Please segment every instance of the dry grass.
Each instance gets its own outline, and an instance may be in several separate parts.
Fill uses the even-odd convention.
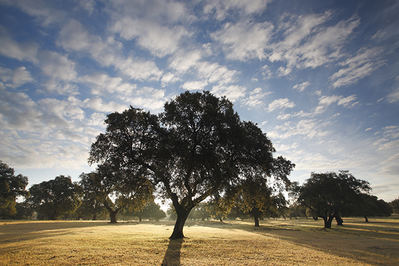
[[[188,223],[185,229],[186,240],[169,241],[168,237],[173,229],[172,223],[167,222],[155,224],[145,223],[121,223],[114,225],[104,222],[61,221],[49,222],[45,221],[9,222],[0,222],[0,265],[7,265],[155,265],[159,265],[163,262],[169,265],[219,265],[316,264],[320,265],[369,264],[399,265],[399,219],[371,219],[371,223],[366,224],[360,219],[345,219],[345,226],[328,230],[321,229],[322,225],[320,221],[302,219],[300,220],[264,220],[259,229],[255,229],[251,222],[237,222],[222,224],[214,222]]]

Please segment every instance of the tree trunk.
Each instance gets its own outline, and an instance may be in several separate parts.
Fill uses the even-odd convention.
[[[368,221],[368,217],[366,216],[364,216],[365,220],[366,223],[370,222]]]
[[[259,217],[256,215],[254,215],[254,217],[255,227],[259,227]]]
[[[109,210],[110,219],[110,223],[117,223],[117,219],[116,218],[118,211],[119,210]]]
[[[335,218],[338,226],[343,226],[343,220],[340,215],[336,215]]]
[[[139,220],[139,222],[142,222],[142,217],[140,216],[138,216]]]
[[[97,220],[97,215],[98,214],[94,213],[92,219],[93,220]]]
[[[324,228],[331,228],[331,224],[334,217],[335,216],[330,216],[326,217],[328,216],[324,216],[322,217],[324,221]]]
[[[177,209],[176,208],[177,217],[173,232],[171,236],[170,235],[170,239],[180,239],[184,238],[183,229],[185,222],[186,221],[191,210],[192,209],[187,210],[181,207]]]

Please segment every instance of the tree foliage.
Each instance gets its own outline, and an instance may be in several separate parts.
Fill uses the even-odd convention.
[[[8,166],[7,164],[0,161],[0,218],[10,218],[16,214],[16,198],[19,196],[26,196],[27,194],[26,187],[28,183],[28,178],[20,174],[19,175],[15,175],[14,169]]]
[[[81,190],[78,184],[72,182],[70,177],[61,175],[52,180],[42,182],[42,183],[33,185],[29,190],[30,194],[28,201],[31,206],[38,214],[38,219],[47,219],[54,220],[73,213],[81,204],[80,198]]]
[[[116,168],[111,165],[104,164],[98,167],[97,171],[86,174],[82,173],[80,176],[80,184],[82,188],[84,197],[84,201],[91,205],[93,215],[96,214],[103,206],[109,213],[111,223],[117,223],[117,213],[124,209],[131,211],[136,211],[142,209],[149,200],[153,200],[152,191],[153,193],[152,184],[147,179],[137,177],[129,171],[129,169]]]
[[[90,151],[90,162],[111,165],[116,169],[128,170],[136,178],[147,178],[162,192],[164,197],[170,198],[177,214],[177,219],[171,238],[182,238],[184,224],[191,210],[209,196],[220,193],[237,184],[245,173],[253,168],[262,169],[266,177],[274,173],[285,176],[285,162],[284,158],[274,159],[272,154],[274,150],[271,142],[261,130],[254,124],[250,122],[242,122],[233,109],[232,103],[225,98],[217,98],[208,92],[196,93],[185,92],[172,101],[166,103],[163,112],[157,116],[132,107],[121,113],[116,112],[109,115],[105,121],[107,125],[106,132],[98,136]]]
[[[399,213],[399,198],[396,199],[391,202],[390,203],[391,206],[394,213]]]
[[[347,171],[340,171],[337,173],[332,172],[328,173],[312,173],[310,178],[306,181],[304,185],[299,188],[298,202],[310,209],[313,215],[324,219],[324,228],[330,228],[332,220],[337,217],[339,221],[343,213],[350,212],[354,202],[360,202],[362,193],[370,191],[370,187],[367,181],[357,179]]]

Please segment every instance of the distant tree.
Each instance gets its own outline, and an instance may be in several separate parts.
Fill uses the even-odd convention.
[[[396,199],[391,202],[390,203],[390,204],[392,208],[394,213],[399,213],[399,198]]]
[[[0,161],[0,218],[10,218],[16,214],[16,200],[18,196],[26,196],[27,194],[26,187],[28,183],[28,178],[20,174],[19,175],[15,175],[14,169],[8,166],[7,164]]]
[[[342,213],[348,212],[348,208],[351,208],[351,203],[359,201],[361,194],[370,190],[369,182],[357,179],[347,171],[341,171],[338,173],[312,173],[310,178],[306,181],[304,185],[299,188],[298,202],[310,209],[314,216],[323,218],[325,228],[331,228],[331,223],[334,218],[338,218],[342,225]]]
[[[359,201],[353,203],[351,207],[348,211],[346,215],[355,216],[362,216],[365,218],[365,222],[369,222],[367,217],[374,216],[389,216],[393,213],[390,204],[381,199],[379,199],[375,196],[363,193],[360,196]]]
[[[127,169],[116,168],[111,165],[103,165],[99,165],[97,170],[98,171],[86,174],[84,173],[80,175],[80,184],[83,190],[83,192],[88,201],[92,203],[93,210],[100,208],[100,204],[109,212],[110,222],[115,224],[117,221],[117,215],[121,210],[126,209],[132,212],[142,209],[148,201],[153,199],[152,192],[153,192],[152,185],[146,178],[137,178]]]
[[[304,217],[308,217],[307,210],[308,209],[304,206],[300,205],[296,203],[295,203],[290,206],[289,206],[288,210],[288,214],[290,218]]]
[[[28,199],[29,204],[37,211],[39,219],[47,219],[54,220],[73,213],[80,205],[80,195],[81,191],[78,184],[72,182],[70,177],[61,175],[52,180],[46,181],[39,184],[35,184],[29,189],[30,195]]]
[[[16,205],[16,213],[14,216],[15,219],[20,219],[18,220],[25,219],[31,219],[33,215],[33,209],[31,205],[26,201],[22,202],[17,202]]]
[[[143,209],[133,212],[133,215],[138,217],[140,222],[144,219],[154,220],[158,221],[166,217],[166,216],[165,212],[161,209],[159,204],[155,203],[152,199],[152,201],[150,201],[145,205]]]
[[[221,192],[238,181],[245,171],[253,167],[262,168],[267,176],[278,170],[274,167],[278,161],[272,155],[274,149],[270,141],[257,126],[249,122],[241,122],[239,117],[233,110],[232,103],[225,98],[217,98],[208,92],[198,93],[185,92],[179,95],[176,99],[166,103],[163,112],[158,116],[131,107],[123,112],[110,114],[105,121],[107,125],[106,133],[100,134],[91,148],[89,161],[93,163],[105,163],[123,169],[136,170],[136,177],[147,177],[163,193],[164,197],[170,198],[177,214],[177,218],[171,239],[184,238],[183,228],[190,211],[201,202],[210,196]]]

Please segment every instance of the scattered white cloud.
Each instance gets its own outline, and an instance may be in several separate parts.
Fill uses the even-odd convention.
[[[107,113],[116,112],[114,111],[121,112],[129,107],[127,106],[129,105],[120,104],[113,101],[105,102],[99,97],[94,97],[96,98],[89,98],[85,99],[82,103],[84,107],[89,108],[97,112]]]
[[[265,91],[264,89],[260,88],[256,88],[251,91],[250,90],[249,96],[245,99],[242,100],[243,104],[247,105],[249,107],[253,107],[258,106],[263,104],[264,100],[265,97],[271,94],[271,92],[269,91]]]
[[[190,82],[185,82],[182,86],[183,89],[188,90],[204,90],[204,88],[208,85],[207,81],[188,81]]]
[[[219,0],[208,0],[204,6],[204,14],[213,14],[217,20],[224,20],[230,11],[233,10],[238,11],[244,15],[250,15],[256,13],[260,13],[266,8],[268,3],[272,1],[268,0],[261,0],[243,1],[227,0],[229,1]]]
[[[271,112],[275,110],[282,109],[292,108],[295,107],[295,103],[291,101],[287,98],[281,98],[273,101],[268,105],[268,111]]]
[[[213,86],[211,91],[214,95],[219,96],[219,97],[224,96],[230,100],[230,101],[234,102],[238,99],[245,96],[246,88],[238,85],[226,85],[218,84],[220,85]]]
[[[155,55],[161,57],[174,53],[179,47],[179,43],[181,39],[188,36],[190,34],[181,26],[176,26],[172,28],[155,23],[152,21],[145,21],[141,19],[133,19],[129,17],[123,17],[112,26],[112,31],[120,34],[121,37],[127,40],[132,40],[137,38],[137,43],[144,49],[148,50]]]
[[[284,40],[270,44],[269,47],[268,57],[271,62],[282,61],[287,63],[287,67],[282,67],[279,71],[280,75],[288,75],[294,67],[299,69],[308,68],[315,68],[323,65],[342,57],[341,49],[355,28],[359,25],[360,21],[357,17],[353,17],[347,20],[343,20],[332,26],[326,26],[325,23],[331,19],[331,12],[326,12],[322,14],[316,14],[301,16],[286,16],[279,29],[283,31]]]
[[[5,86],[10,86],[8,87],[16,88],[22,85],[33,81],[33,79],[29,71],[23,66],[13,69],[5,68],[0,66],[0,78],[5,84]]]
[[[389,94],[387,95],[387,99],[389,103],[394,103],[399,102],[399,87],[398,87]]]
[[[264,51],[268,44],[274,26],[270,22],[256,23],[249,21],[240,21],[235,24],[226,23],[222,29],[211,34],[212,38],[221,44],[226,57],[230,59],[240,60],[242,61],[255,58],[260,59],[266,58],[266,55]]]
[[[294,85],[293,88],[294,89],[300,92],[304,91],[310,84],[310,82],[308,81],[304,81],[306,82],[299,83]]]
[[[106,92],[113,95],[118,94],[125,94],[130,95],[135,89],[137,85],[122,81],[124,80],[120,77],[111,77],[106,74],[102,73],[101,74],[87,75],[80,78],[80,81],[89,84],[91,87],[91,93],[94,95],[102,95]]]
[[[49,78],[54,79],[68,81],[72,81],[77,79],[77,73],[75,69],[75,63],[66,56],[55,52],[49,51],[44,51],[39,54],[40,66],[42,70]]]
[[[161,82],[162,86],[164,86],[171,83],[175,83],[181,79],[172,73],[170,72],[167,73],[163,74],[162,79],[161,77]]]
[[[378,48],[371,49],[360,49],[355,56],[351,57],[340,63],[341,69],[339,70],[330,77],[330,79],[333,83],[334,88],[346,86],[356,83],[359,80],[369,75],[384,64],[384,61],[380,57],[382,50]]]
[[[351,95],[346,97],[334,95],[330,95],[332,96],[324,96],[320,97],[318,106],[316,108],[314,112],[315,114],[319,114],[325,111],[328,106],[335,103],[339,106],[344,106],[342,107],[350,108],[354,106],[359,103],[355,100],[358,98],[354,95]]]
[[[0,26],[0,54],[6,57],[16,59],[22,61],[37,62],[38,45],[34,43],[17,42],[10,37],[9,34],[4,27]]]

